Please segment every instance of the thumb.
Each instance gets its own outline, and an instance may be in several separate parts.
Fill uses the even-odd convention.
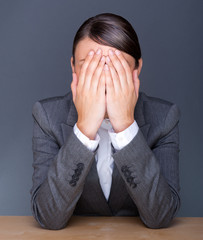
[[[75,104],[76,93],[77,85],[78,81],[76,73],[72,73],[72,79],[71,88],[73,97],[73,101]]]
[[[138,77],[138,70],[136,69],[134,70],[133,71],[133,79],[135,91],[137,97],[137,99],[139,95],[140,81]]]

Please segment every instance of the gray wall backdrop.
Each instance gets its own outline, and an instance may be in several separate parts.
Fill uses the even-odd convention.
[[[0,0],[0,215],[31,215],[30,204],[30,190],[32,183],[32,152],[31,145],[33,120],[31,115],[32,107],[35,101],[43,98],[65,94],[70,88],[72,78],[70,64],[72,42],[77,29],[88,18],[102,12],[111,12],[121,15],[129,20],[137,32],[141,45],[143,57],[143,69],[140,77],[141,83],[141,90],[150,95],[159,97],[177,103],[182,113],[180,124],[181,141],[180,164],[180,173],[182,205],[178,216],[203,216],[203,179],[202,175],[203,167],[203,117],[202,109],[203,99],[202,95],[203,85],[202,73],[203,65],[202,57],[203,51],[203,0],[164,0],[122,1],[104,0],[100,1],[54,0]]]

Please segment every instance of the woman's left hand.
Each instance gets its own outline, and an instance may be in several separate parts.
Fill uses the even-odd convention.
[[[120,132],[124,130],[131,125],[134,121],[134,112],[135,106],[137,102],[139,91],[139,81],[137,73],[137,69],[131,70],[129,65],[121,52],[117,50],[115,52],[109,49],[109,57],[106,58],[107,65],[105,66],[106,86],[106,98],[107,110],[108,116],[113,128],[116,133]]]

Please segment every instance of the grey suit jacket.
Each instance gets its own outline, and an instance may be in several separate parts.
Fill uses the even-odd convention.
[[[179,171],[178,167],[179,155],[179,136],[178,127],[180,112],[176,105],[166,101],[156,98],[150,97],[141,92],[136,105],[134,115],[139,127],[138,133],[129,144],[120,150],[115,150],[112,145],[114,164],[114,168],[112,178],[112,183],[109,200],[107,202],[99,183],[95,160],[95,155],[98,148],[93,152],[87,149],[76,136],[73,131],[73,127],[77,120],[77,112],[74,104],[72,100],[72,94],[70,90],[65,96],[56,97],[42,100],[35,103],[33,107],[34,128],[33,131],[33,154],[34,162],[33,185],[31,191],[31,199],[32,211],[35,218],[42,227],[50,229],[60,229],[66,226],[72,215],[90,215],[121,216],[139,216],[145,225],[151,228],[159,228],[168,226],[180,206],[179,189]]]

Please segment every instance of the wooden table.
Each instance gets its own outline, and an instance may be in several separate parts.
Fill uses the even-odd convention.
[[[66,228],[61,230],[46,230],[39,227],[32,216],[0,216],[0,239],[3,240],[39,240],[53,239],[55,240],[66,239],[77,240],[81,239],[82,240],[86,239],[91,240],[95,239],[110,240],[131,240],[129,239],[138,240],[171,240],[203,240],[203,218],[178,218],[174,219],[170,227],[163,229],[150,229],[145,227],[142,223],[139,218],[135,217],[73,217]]]

